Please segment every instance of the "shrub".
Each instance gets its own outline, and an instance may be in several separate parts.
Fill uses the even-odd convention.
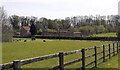
[[[58,32],[55,30],[51,29],[47,29],[44,31],[49,32]]]
[[[43,31],[41,30],[43,29],[41,29],[36,32],[38,33],[36,34],[41,35]]]

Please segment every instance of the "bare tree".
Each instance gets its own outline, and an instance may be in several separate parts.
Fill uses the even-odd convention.
[[[3,7],[0,7],[0,21],[1,29],[0,29],[2,33],[2,42],[7,42],[12,41],[12,35],[13,37],[12,29],[12,25],[10,23],[5,11]]]

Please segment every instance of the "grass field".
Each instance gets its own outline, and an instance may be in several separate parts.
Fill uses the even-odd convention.
[[[98,34],[87,36],[88,37],[117,37],[116,33],[101,33],[103,34]]]
[[[52,54],[60,52],[64,52],[76,50],[80,49],[85,48],[96,46],[101,46],[99,45],[114,43],[112,42],[107,42],[91,41],[84,41],[62,40],[46,40],[46,42],[42,42],[44,41],[42,39],[38,39],[34,41],[32,41],[28,39],[27,42],[19,41],[21,42],[15,42],[3,43],[2,46],[2,55],[3,55],[2,59],[3,63],[13,62],[11,61],[15,60],[19,60],[31,58],[41,56]],[[29,64],[22,66],[22,68],[49,68],[55,66],[59,64],[58,61],[59,61],[58,58],[52,58],[54,59],[50,59],[42,61]],[[79,59],[81,57],[81,53],[76,53],[78,54],[74,54],[66,56],[65,55],[64,61],[65,59],[65,62],[71,61],[77,59]],[[81,66],[81,62],[80,62],[73,64],[69,66],[66,66],[66,68],[79,68]],[[93,50],[86,52],[86,56],[87,55],[93,54],[94,48]],[[91,58],[86,59],[86,61],[87,63],[93,60],[94,58],[91,57]],[[97,50],[99,51],[103,50],[101,49]],[[91,67],[90,65],[88,68]],[[100,54],[99,57],[101,56]]]
[[[102,62],[99,66],[98,64],[98,68],[118,68],[118,58],[119,54],[113,57],[107,61],[103,63]]]

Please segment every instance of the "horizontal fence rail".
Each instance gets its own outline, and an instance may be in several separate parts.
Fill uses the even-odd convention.
[[[54,66],[54,67],[48,69],[48,70],[57,69],[64,70],[64,67],[72,64],[78,62],[82,61],[82,67],[79,67],[84,70],[85,70],[86,67],[94,63],[95,63],[95,64],[94,68],[95,66],[96,68],[99,63],[96,62],[103,59],[103,63],[104,62],[106,61],[106,57],[110,56],[109,57],[109,59],[113,56],[114,56],[119,53],[120,47],[120,42],[116,42],[118,43],[107,44],[107,45],[98,46],[87,48],[85,48],[77,50],[66,52],[62,52],[55,54],[47,55],[39,57],[29,58],[31,59],[19,60],[14,60],[13,62],[9,63],[1,64],[2,68],[2,70],[6,69],[13,68],[13,70],[20,70],[22,65],[26,65],[27,64],[36,62],[49,59],[59,57],[59,64],[58,66]],[[78,59],[76,59],[72,61],[65,63],[64,62],[64,56],[71,55],[69,54],[74,54],[76,53],[82,53],[82,57]],[[94,60],[93,61],[88,63],[87,65],[85,60],[88,58],[91,58],[89,57],[93,57],[96,59]],[[92,50],[93,49],[94,49],[93,54],[85,56],[86,51]],[[103,54],[103,56],[99,58],[98,59],[98,54]],[[97,49],[100,49],[98,48],[104,49],[102,51],[98,52]],[[108,54],[104,53],[108,51]],[[108,47],[108,49],[105,48]]]
[[[38,57],[32,58],[24,60],[21,60],[22,65],[28,64],[31,63],[40,61],[53,58],[58,57],[59,54],[51,54],[53,55],[49,55]]]

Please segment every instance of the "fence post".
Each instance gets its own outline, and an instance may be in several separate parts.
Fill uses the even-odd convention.
[[[105,46],[103,44],[103,62],[105,62]]]
[[[85,49],[82,49],[82,69],[85,70]]]
[[[118,46],[119,46],[117,41],[117,55],[119,51]]]
[[[13,63],[13,70],[21,70],[21,61],[19,60],[14,60]]]
[[[63,52],[59,52],[59,66],[60,70],[64,70],[64,61]]]
[[[115,56],[115,47],[114,49],[115,45],[113,42],[113,56]]]
[[[95,46],[94,50],[95,48],[95,66],[97,69],[97,47]]]
[[[110,43],[109,46],[109,60],[111,57],[111,52]]]
[[[118,42],[118,48],[120,51],[120,42]]]

